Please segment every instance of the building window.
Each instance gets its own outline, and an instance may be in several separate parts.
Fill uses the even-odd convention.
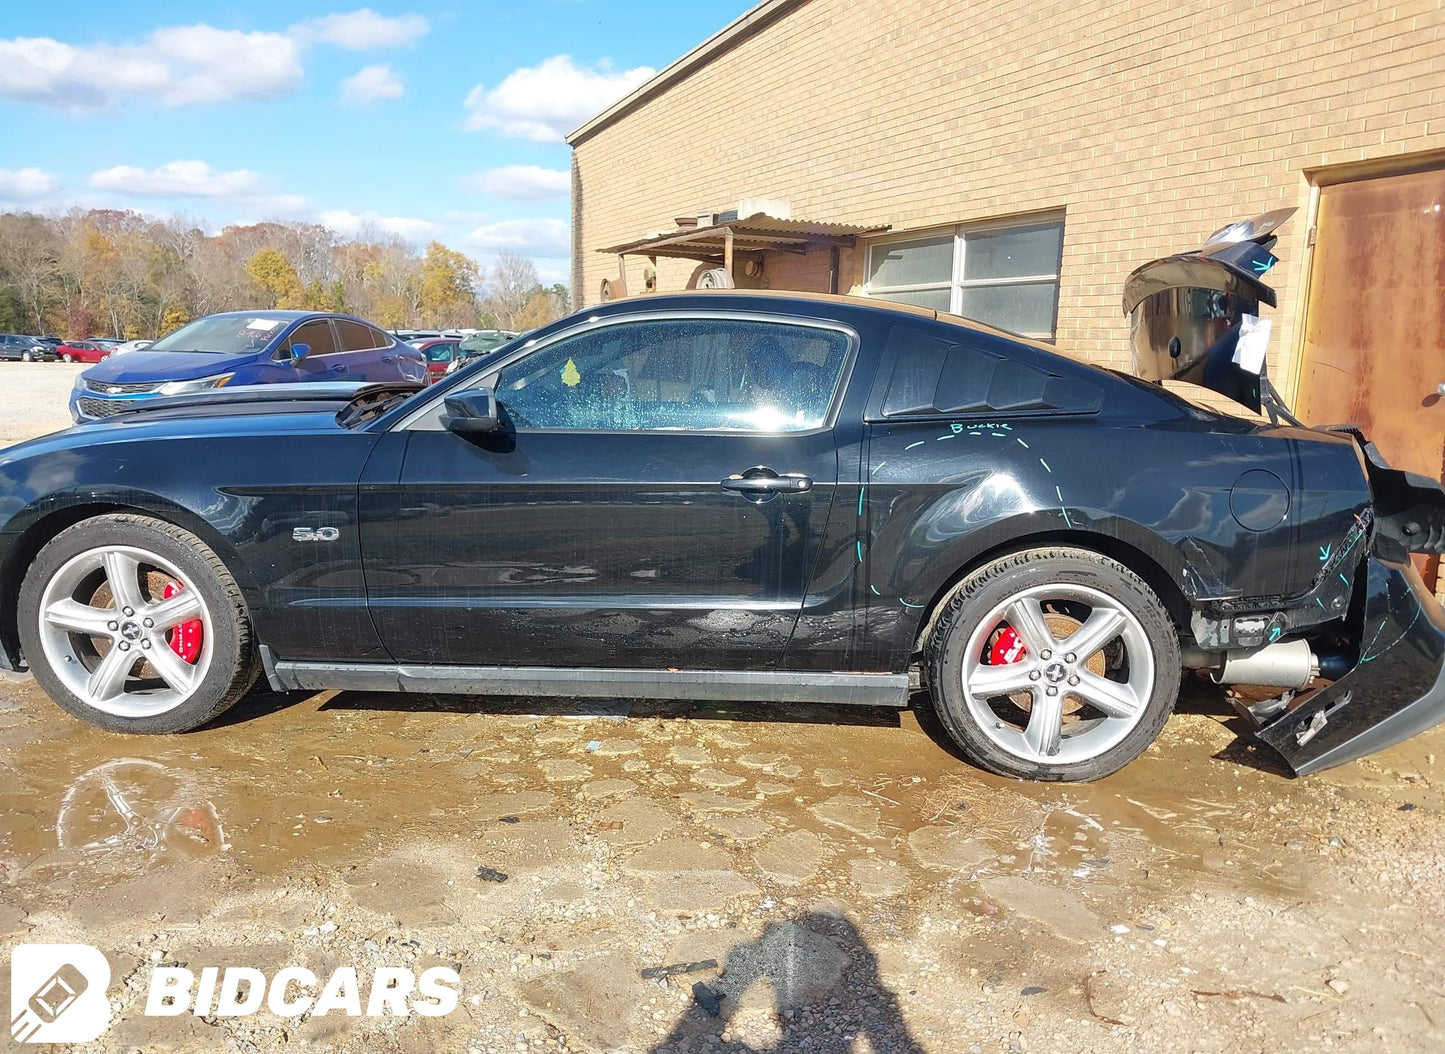
[[[1059,282],[1064,224],[1062,218],[1024,223],[962,225],[949,229],[877,241],[868,246],[865,295],[961,315],[1020,335],[1047,340],[1055,338]]]

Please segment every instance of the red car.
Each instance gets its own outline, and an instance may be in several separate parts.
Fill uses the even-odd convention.
[[[448,368],[459,353],[460,338],[435,338],[412,344],[425,356],[428,374],[428,383],[434,383],[444,376]]]
[[[67,362],[98,363],[110,357],[115,350],[112,344],[88,341],[65,342],[55,349],[55,353],[61,360]]]

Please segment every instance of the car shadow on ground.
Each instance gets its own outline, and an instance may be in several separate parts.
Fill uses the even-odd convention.
[[[843,915],[811,912],[787,921],[771,921],[756,939],[733,946],[716,977],[692,983],[693,1002],[652,1050],[652,1054],[679,1054],[684,1051],[715,1050],[743,1053],[800,1049],[815,1054],[851,1054],[861,1042],[869,1050],[894,1054],[922,1054],[923,1047],[913,1038],[900,1012],[898,995],[882,982],[877,958],[856,926]]]

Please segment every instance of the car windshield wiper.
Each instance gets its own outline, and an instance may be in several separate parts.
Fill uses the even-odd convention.
[[[189,349],[159,349],[163,351],[168,351],[176,353],[193,353],[216,354],[228,354],[225,352],[214,349],[199,349],[195,348]],[[157,350],[153,348],[141,350]]]

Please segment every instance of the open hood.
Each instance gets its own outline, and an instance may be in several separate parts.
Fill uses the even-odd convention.
[[[1202,385],[1258,412],[1265,369],[1263,351],[1269,335],[1269,322],[1259,318],[1259,305],[1276,306],[1275,292],[1262,279],[1278,260],[1271,251],[1277,239],[1272,233],[1297,210],[1289,207],[1230,224],[1213,233],[1200,248],[1147,263],[1130,274],[1124,284],[1123,311],[1130,316],[1133,361],[1136,375],[1151,381],[1182,380]]]

